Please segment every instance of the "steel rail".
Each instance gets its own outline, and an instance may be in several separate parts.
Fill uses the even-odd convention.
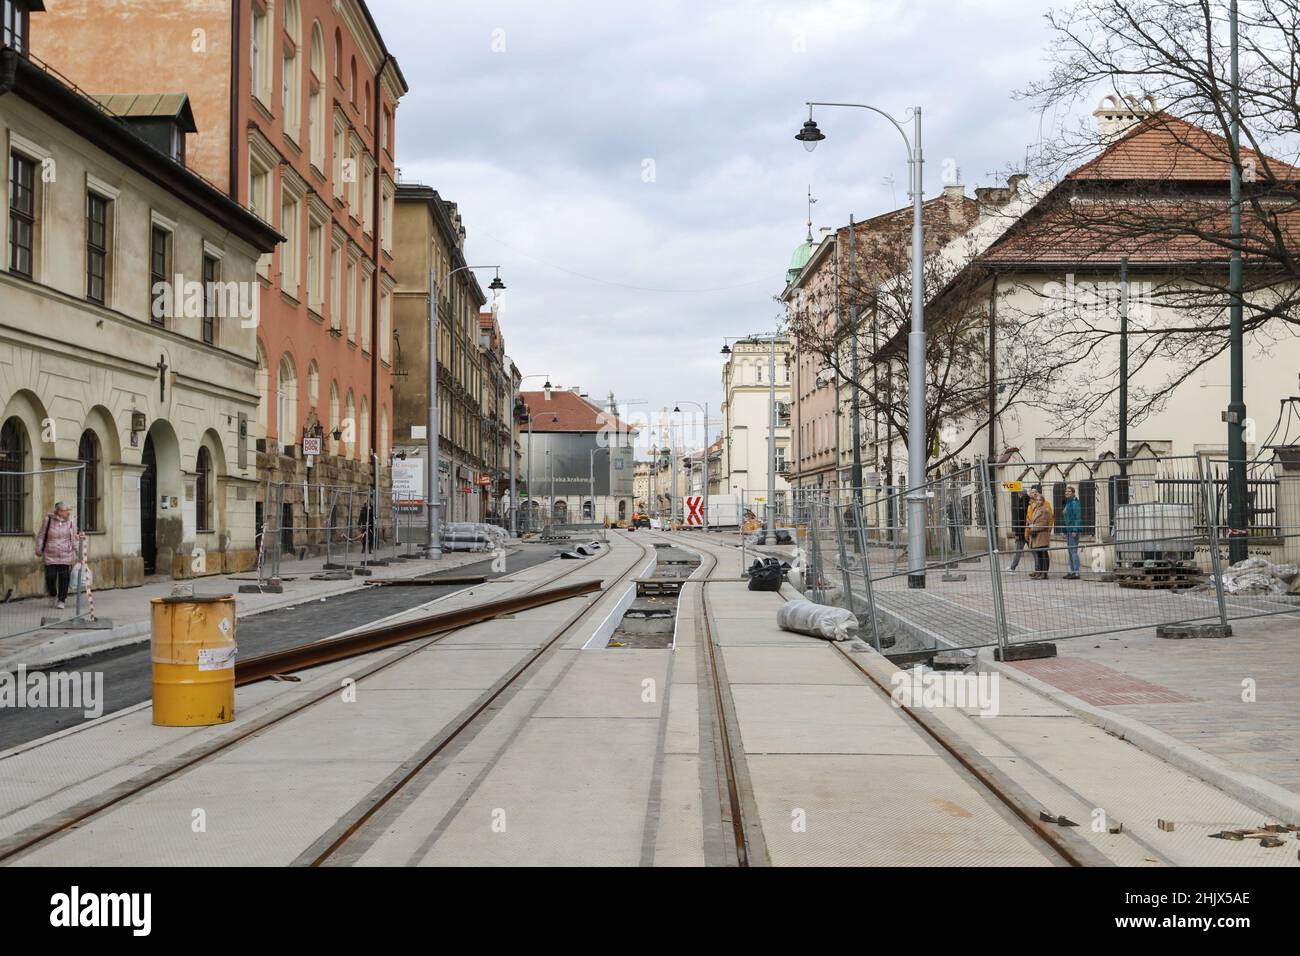
[[[298,670],[322,665],[480,623],[504,614],[511,614],[603,589],[599,580],[590,580],[529,593],[452,611],[429,615],[330,639],[272,652],[235,663],[235,685],[242,686]]]
[[[417,761],[381,795],[362,810],[335,839],[307,864],[311,867],[321,867],[368,824],[380,811],[468,729],[509,689],[538,663],[581,622],[599,599],[597,598],[580,608],[557,628],[554,633],[509,674],[488,692],[480,697],[469,714],[426,754]],[[642,566],[641,559],[651,551],[636,540],[643,553],[608,586],[593,582],[601,593],[615,589],[629,577],[638,574]]]
[[[140,773],[99,794],[89,797],[53,816],[0,840],[0,863],[5,863],[44,843],[57,838],[81,824],[217,755],[337,694],[338,688],[331,685],[303,700],[254,721],[230,735],[192,749],[167,762]],[[358,682],[403,661],[469,624],[442,631],[354,676]],[[552,583],[591,565],[579,565],[564,570],[551,579]],[[597,561],[612,552],[603,550],[596,557]]]

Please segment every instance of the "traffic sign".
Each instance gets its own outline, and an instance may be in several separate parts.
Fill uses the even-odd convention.
[[[322,445],[323,439],[319,437],[304,437],[302,441],[302,450],[304,455],[311,456],[317,456],[322,454]]]
[[[686,524],[689,526],[699,526],[703,524],[703,496],[685,496],[685,503],[687,512],[686,517]]]

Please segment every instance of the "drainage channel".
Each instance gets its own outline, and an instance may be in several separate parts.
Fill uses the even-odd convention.
[[[586,649],[651,648],[666,649],[674,646],[678,602],[683,582],[698,569],[701,560],[698,554],[671,545],[656,543],[653,557],[636,580],[632,582],[614,609],[585,645]]]

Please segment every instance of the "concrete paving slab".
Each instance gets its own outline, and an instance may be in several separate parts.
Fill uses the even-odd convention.
[[[531,720],[420,864],[425,865],[636,866],[641,858],[644,819],[658,730],[656,719],[559,719]]]
[[[614,717],[653,718],[660,716],[668,671],[669,651],[625,648],[615,652],[599,653],[566,650],[562,653],[579,655],[574,665],[553,689],[552,693],[537,711],[538,718]],[[652,681],[654,685],[647,687],[645,681]]]
[[[679,684],[675,682],[669,702],[663,749],[666,755],[698,754],[700,741],[698,696],[695,684]]]
[[[723,656],[729,680],[734,684],[840,684],[864,687],[863,678],[844,662],[840,655],[826,643],[821,642],[819,646],[777,646],[728,645],[723,647]]]
[[[696,867],[705,865],[704,838],[698,760],[693,756],[671,753],[666,755],[663,762],[659,824],[654,846],[653,865],[660,866]]]
[[[952,767],[935,755],[751,755],[749,767],[771,861],[775,865],[812,866],[1045,866],[1057,862],[987,803]]]
[[[905,717],[874,690],[865,686],[823,685],[733,685],[731,689],[746,754],[780,753],[929,755],[935,752],[929,742],[907,722]]]

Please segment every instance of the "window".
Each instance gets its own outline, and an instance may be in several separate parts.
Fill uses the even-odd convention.
[[[333,434],[341,430],[339,390],[337,382],[331,382],[329,408],[329,437],[330,443],[329,447],[331,455],[337,455],[339,451],[339,443]]]
[[[331,281],[329,313],[330,317],[330,329],[335,330],[340,330],[343,315],[341,266],[342,248],[339,244],[333,242],[331,257]]]
[[[299,65],[298,52],[301,45],[301,20],[298,0],[283,0],[283,27],[285,35],[282,80],[283,120],[285,133],[295,142],[300,141],[301,135],[302,74]]]
[[[380,229],[381,233],[381,247],[386,251],[391,252],[392,248],[393,213],[394,195],[391,185],[385,180],[382,188]]]
[[[380,357],[385,362],[391,364],[391,295],[386,288],[381,290],[379,325]]]
[[[170,248],[171,234],[164,228],[156,224],[151,227],[150,252],[150,285],[151,307],[150,311],[151,321],[157,325],[164,325],[166,310],[164,306],[170,266]]]
[[[204,305],[201,334],[203,342],[207,344],[215,344],[215,329],[218,293],[217,284],[220,280],[220,260],[213,256],[205,254],[203,260]]]
[[[14,151],[10,157],[9,221],[10,271],[31,279],[33,272],[33,254],[35,230],[35,161]]]
[[[300,237],[300,203],[294,195],[282,187],[282,207],[281,230],[286,239],[281,249],[281,288],[295,296],[298,294],[301,252]]]
[[[340,199],[344,196],[345,182],[345,154],[346,120],[341,112],[336,112],[334,121],[332,169],[333,175],[333,195]]]
[[[26,529],[27,498],[29,477],[26,473],[26,428],[17,417],[6,420],[0,428],[0,533],[23,533]]]
[[[319,369],[315,359],[309,364],[308,375],[308,396],[309,406],[314,410],[318,406],[319,398]]]
[[[314,22],[312,29],[310,60],[311,81],[309,85],[308,150],[311,164],[323,172],[327,167],[325,159],[325,104],[327,99],[322,88],[325,76],[323,36],[319,22]]]
[[[92,302],[102,305],[106,302],[106,271],[108,252],[108,200],[92,192],[87,192],[86,283],[86,298]]]
[[[362,349],[368,353],[371,349],[371,328],[374,315],[372,295],[372,276],[368,270],[362,277],[361,286],[361,311],[362,319],[360,332]]]
[[[87,532],[101,531],[98,519],[100,515],[100,473],[101,457],[99,440],[92,430],[87,429],[81,436],[78,449],[78,459],[83,467],[78,476],[78,487],[77,494],[80,530]]]
[[[353,392],[349,389],[344,408],[344,418],[341,424],[342,435],[345,452],[345,457],[350,459],[355,457],[355,439],[356,409]]]
[[[286,449],[295,443],[297,424],[297,411],[296,376],[291,356],[286,353],[282,358],[279,366],[277,382],[277,429],[280,442]]]
[[[309,223],[307,251],[308,263],[307,271],[308,275],[307,298],[309,308],[319,314],[323,312],[324,282],[324,225],[314,219]]]
[[[251,48],[250,53],[251,85],[253,95],[265,103],[270,85],[269,77],[268,54],[271,49],[266,10],[254,5],[251,24]]]
[[[212,464],[210,454],[206,446],[200,446],[197,455],[195,473],[195,513],[196,529],[201,532],[207,532],[213,529],[211,501],[212,475]]]
[[[373,230],[373,210],[375,166],[367,153],[364,161],[363,170],[364,179],[363,183],[361,216],[363,224],[363,229],[366,234],[371,234]]]
[[[341,84],[342,78],[342,68],[343,50],[341,28],[336,28],[334,36],[334,76]]]
[[[370,109],[371,91],[369,83],[367,79],[364,86],[364,96],[362,106],[364,124],[366,128],[370,128],[371,124],[370,113]]]
[[[356,272],[356,267],[354,259],[349,255],[345,293],[346,299],[344,306],[347,330],[347,338],[349,342],[356,342],[356,299],[357,295]]]
[[[348,92],[350,102],[355,106],[356,102],[356,92],[357,66],[355,57],[352,57],[350,63],[349,83]]]
[[[390,113],[386,106],[382,108],[381,117],[381,143],[386,150],[391,154],[392,150],[392,146],[390,138]]]
[[[3,0],[3,19],[0,23],[0,42],[11,47],[21,53],[26,53],[26,39],[28,35],[29,21],[29,12],[25,0]]]

